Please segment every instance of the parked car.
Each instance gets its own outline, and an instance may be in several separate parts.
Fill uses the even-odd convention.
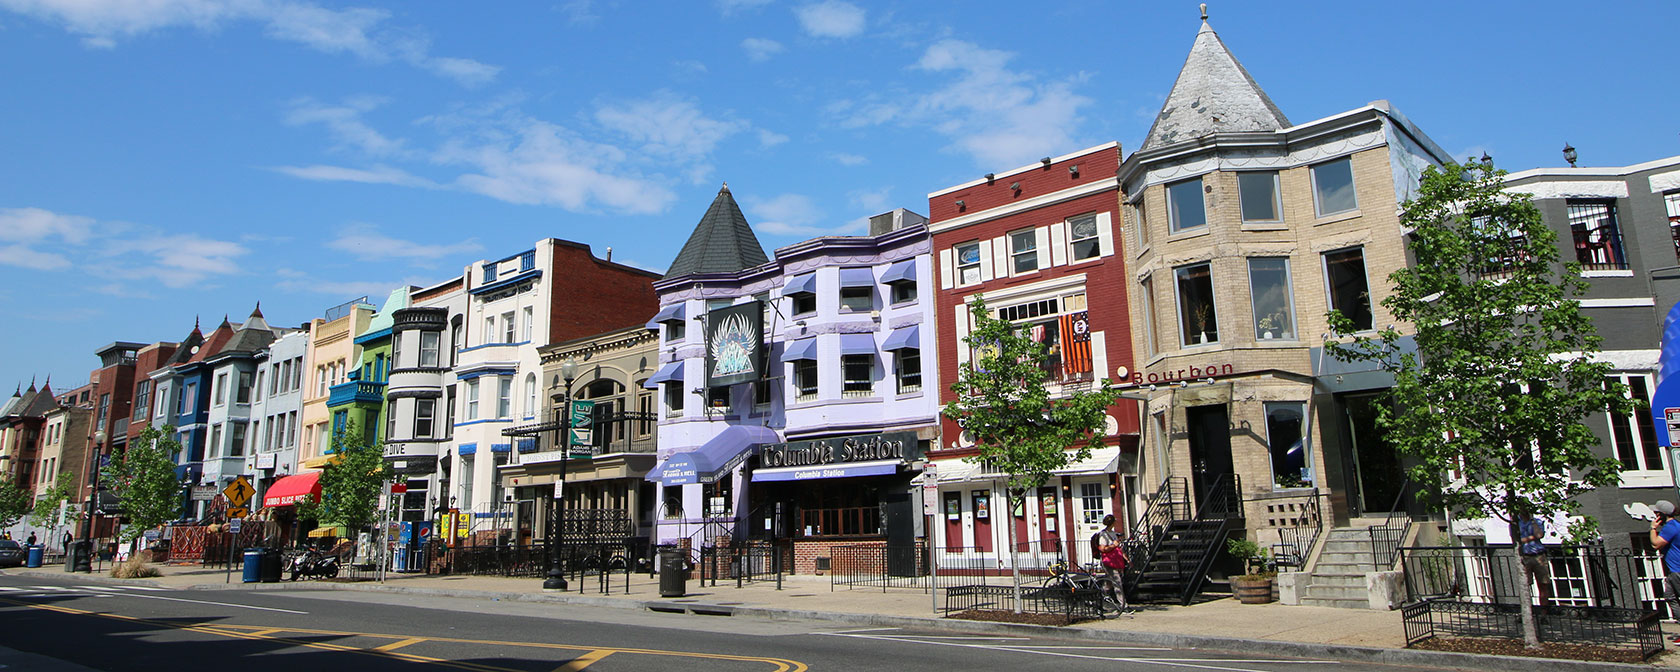
[[[12,540],[0,540],[0,567],[15,567],[22,566],[25,562],[25,558],[26,552],[24,548],[19,542]]]

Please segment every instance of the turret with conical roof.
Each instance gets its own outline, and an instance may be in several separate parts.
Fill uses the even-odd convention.
[[[732,196],[725,182],[713,202],[663,277],[669,279],[690,275],[713,273],[729,273],[768,262],[767,256]]]
[[[1290,126],[1290,122],[1227,48],[1207,22],[1204,4],[1203,22],[1187,58],[1172,89],[1141,147],[1145,150],[1198,138],[1214,133],[1275,131]]]

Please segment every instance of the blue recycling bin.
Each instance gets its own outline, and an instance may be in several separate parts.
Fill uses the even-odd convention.
[[[263,549],[259,548],[248,548],[243,553],[242,583],[256,583],[261,581],[261,569]]]
[[[25,566],[29,568],[38,568],[42,566],[43,562],[44,549],[42,545],[28,545],[27,550]]]

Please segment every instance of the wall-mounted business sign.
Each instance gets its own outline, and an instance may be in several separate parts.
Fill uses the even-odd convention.
[[[763,310],[761,302],[753,301],[742,304],[709,310],[706,316],[706,387],[719,387],[755,381],[761,378],[764,364]]]
[[[595,402],[588,400],[571,400],[569,427],[569,445],[573,447],[588,447],[593,445],[593,438],[592,433]]]
[[[1130,371],[1125,367],[1117,367],[1115,386],[1136,386],[1180,382],[1230,376],[1234,374],[1234,366],[1228,363],[1222,364],[1215,363],[1204,367],[1192,366],[1159,372]]]
[[[921,455],[916,432],[893,432],[887,433],[801,441],[764,445],[760,458],[760,468],[768,469],[773,468],[811,466],[896,460],[902,462],[919,459]]]

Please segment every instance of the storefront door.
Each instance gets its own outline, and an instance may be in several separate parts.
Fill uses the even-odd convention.
[[[1189,432],[1189,446],[1192,473],[1191,478],[1197,508],[1204,500],[1204,495],[1223,477],[1229,477],[1234,471],[1230,440],[1230,430],[1227,406],[1222,404],[1186,407],[1186,422]]]
[[[1112,501],[1107,480],[1103,476],[1072,480],[1076,518],[1076,534],[1072,542],[1074,564],[1081,565],[1095,561],[1089,545],[1089,539],[1102,529],[1102,519],[1112,513]]]
[[[1350,514],[1356,516],[1386,513],[1395,508],[1397,496],[1407,481],[1395,448],[1386,440],[1377,424],[1377,410],[1380,405],[1388,403],[1386,395],[1375,393],[1342,396],[1340,401],[1346,415],[1347,466],[1351,471],[1349,500]]]

